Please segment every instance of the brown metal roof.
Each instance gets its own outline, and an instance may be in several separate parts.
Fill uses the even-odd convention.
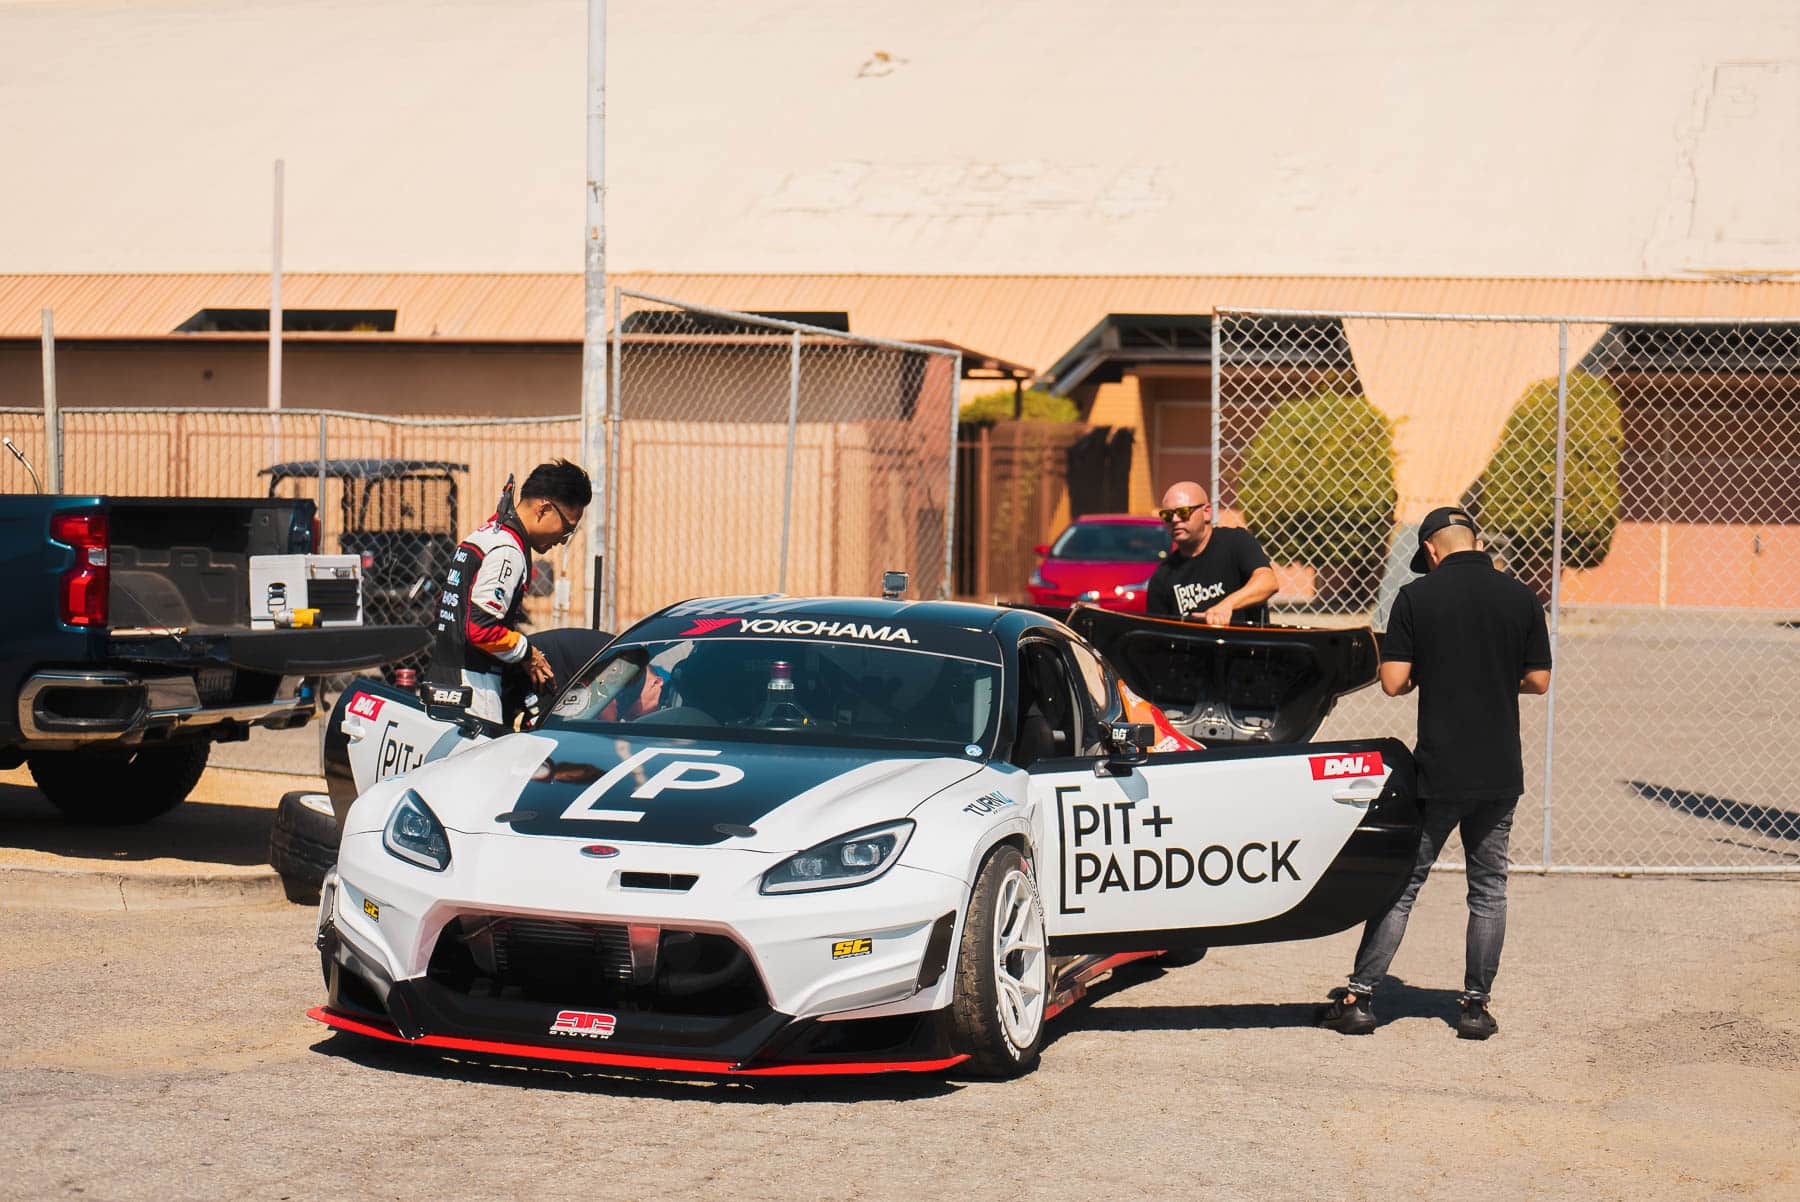
[[[1109,313],[1209,313],[1221,307],[1269,307],[1369,311],[1800,319],[1800,282],[1721,279],[1458,279],[1397,277],[788,275],[630,273],[613,277],[615,286],[719,307],[756,310],[841,310],[850,313],[852,331],[897,339],[927,334],[1041,371]],[[283,302],[289,308],[392,308],[398,313],[393,333],[353,335],[357,340],[577,341],[581,338],[582,282],[577,274],[291,274],[284,277]],[[42,308],[54,308],[59,338],[201,337],[171,331],[201,308],[265,307],[269,299],[266,275],[238,274],[0,275],[0,337],[36,337]]]

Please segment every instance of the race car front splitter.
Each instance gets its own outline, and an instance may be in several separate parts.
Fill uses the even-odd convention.
[[[315,1007],[307,1016],[333,1029],[408,1045],[493,1057],[590,1065],[663,1076],[746,1077],[829,1076],[893,1073],[927,1073],[947,1070],[969,1059],[964,1053],[926,1060],[868,1060],[816,1061],[762,1064],[740,1064],[725,1060],[666,1057],[601,1051],[578,1047],[563,1048],[480,1040],[431,1034],[408,1040],[390,1026],[342,1014],[327,1007]]]

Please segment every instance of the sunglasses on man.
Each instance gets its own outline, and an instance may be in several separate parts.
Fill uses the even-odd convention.
[[[1188,505],[1159,509],[1157,514],[1165,524],[1173,524],[1180,521],[1186,521],[1194,512],[1206,508],[1205,504],[1199,505]]]

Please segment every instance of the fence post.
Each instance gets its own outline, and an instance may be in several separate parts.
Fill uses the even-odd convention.
[[[976,542],[976,597],[992,597],[990,563],[990,539],[992,499],[992,446],[990,437],[991,425],[981,423],[978,427],[976,480],[975,487],[978,491],[979,503],[974,515],[973,529]]]
[[[954,591],[953,581],[954,567],[955,518],[957,497],[956,488],[959,459],[959,409],[962,356],[959,350],[952,361],[949,425],[948,486],[945,512],[945,529],[946,533],[944,571],[940,594],[943,599],[952,598]]]
[[[324,553],[326,523],[326,468],[328,445],[327,415],[321,413],[318,417],[318,459],[317,496],[317,515],[319,530],[319,545],[313,548],[315,553]]]
[[[610,411],[606,418],[609,426],[606,456],[606,494],[608,498],[604,516],[603,560],[601,629],[616,632],[617,579],[621,569],[619,520],[622,477],[621,449],[623,288],[615,287],[612,314],[612,337]]]
[[[1221,314],[1215,309],[1211,322],[1211,345],[1209,369],[1210,381],[1211,454],[1209,464],[1209,487],[1208,498],[1216,511],[1220,504],[1219,489],[1221,448],[1220,443],[1221,420],[1220,413],[1221,391]],[[1160,495],[1155,493],[1156,482],[1152,480],[1153,503],[1160,504]],[[1148,438],[1144,449],[1148,450]]]
[[[1559,663],[1558,640],[1560,612],[1560,580],[1562,565],[1565,479],[1567,444],[1568,322],[1558,322],[1558,394],[1552,554],[1551,559],[1549,638],[1553,665]],[[1546,715],[1542,855],[1542,866],[1547,872],[1553,864],[1552,810],[1556,690],[1553,673],[1552,684],[1546,700]]]
[[[790,383],[785,476],[780,556],[778,592],[786,593],[791,516],[792,508],[801,347],[801,332],[795,329],[791,337]]]
[[[41,310],[42,332],[42,364],[48,493],[55,495],[63,492],[63,468],[61,418],[56,392],[53,310],[46,308]]]

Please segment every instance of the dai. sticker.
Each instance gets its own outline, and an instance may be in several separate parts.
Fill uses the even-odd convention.
[[[1384,771],[1380,754],[1376,752],[1364,752],[1332,756],[1320,756],[1308,757],[1314,781],[1356,777],[1378,776]]]

